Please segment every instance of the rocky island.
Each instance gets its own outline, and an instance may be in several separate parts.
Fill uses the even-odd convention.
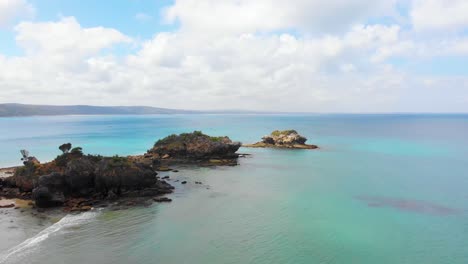
[[[145,155],[122,157],[105,157],[98,155],[85,155],[80,147],[72,148],[71,143],[63,144],[59,148],[63,153],[50,162],[40,163],[35,157],[31,157],[25,149],[21,151],[24,166],[18,167],[10,177],[0,178],[0,197],[30,199],[34,201],[34,206],[41,208],[63,206],[65,211],[86,211],[96,205],[122,198],[134,198],[147,197],[157,202],[165,202],[171,200],[160,196],[172,192],[174,187],[159,177],[157,171],[170,164],[190,162],[191,163],[214,163],[218,165],[228,165],[237,164],[237,151],[242,143],[233,142],[227,137],[211,137],[196,130],[195,132],[169,136],[156,142],[154,146]]]
[[[262,141],[258,142],[254,144],[249,144],[243,145],[243,147],[264,148],[278,148],[299,149],[316,149],[319,147],[315,145],[304,144],[308,139],[302,136],[295,130],[282,130],[284,131],[275,130],[269,135],[262,137]]]
[[[203,134],[201,131],[195,131],[191,133],[185,133],[178,135],[173,134],[156,142],[152,148],[147,151],[144,155],[132,157],[134,159],[146,164],[152,164],[155,166],[159,166],[159,170],[165,170],[170,164],[193,163],[203,165],[236,165],[239,154],[236,153],[241,146],[241,142],[233,142],[230,138],[225,136],[221,137],[214,137]]]

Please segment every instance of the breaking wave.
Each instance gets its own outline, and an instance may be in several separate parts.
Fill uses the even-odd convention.
[[[19,253],[23,253],[36,247],[43,241],[47,239],[52,235],[63,229],[84,224],[96,218],[99,212],[85,212],[85,213],[74,215],[71,214],[64,217],[59,221],[43,230],[33,237],[30,238],[12,248],[3,254],[0,255],[0,264],[6,263],[7,260]]]

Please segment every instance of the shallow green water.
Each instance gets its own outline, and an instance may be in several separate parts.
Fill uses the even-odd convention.
[[[202,168],[184,167],[177,173],[170,173],[171,179],[189,180],[187,185],[174,184],[176,188],[172,203],[121,211],[99,211],[67,216],[57,223],[43,223],[17,213],[0,216],[0,220],[13,219],[13,223],[0,226],[2,234],[9,234],[9,241],[0,241],[0,261],[11,263],[291,263],[468,263],[468,116],[349,115],[283,116],[212,116],[86,117],[57,117],[0,119],[0,127],[9,126],[9,132],[0,136],[2,165],[14,165],[16,149],[25,147],[44,161],[57,155],[56,146],[64,142],[78,143],[90,152],[129,154],[144,152],[156,139],[170,133],[198,129],[214,135],[227,135],[236,140],[251,142],[274,129],[294,128],[322,147],[319,151],[298,150],[241,149],[240,153],[252,153],[235,167]],[[194,181],[201,181],[204,185],[195,185]]]

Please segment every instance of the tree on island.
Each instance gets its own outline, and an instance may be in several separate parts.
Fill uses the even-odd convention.
[[[30,165],[36,165],[40,163],[38,159],[33,156],[30,156],[30,154],[28,150],[23,150],[25,149],[21,150],[20,151],[20,152],[22,156],[21,160],[25,166]]]
[[[24,150],[20,150],[20,152],[22,156],[21,160],[24,162],[24,161],[28,161],[29,157],[29,151],[22,149]]]
[[[80,147],[76,147],[72,149],[71,149],[70,153],[76,155],[82,156],[83,155],[82,148]]]
[[[70,143],[65,143],[67,144],[63,144],[59,146],[59,148],[64,154],[69,152],[71,150],[72,146],[72,144]]]

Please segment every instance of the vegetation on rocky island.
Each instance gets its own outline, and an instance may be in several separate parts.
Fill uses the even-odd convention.
[[[319,148],[315,145],[311,145],[305,144],[307,138],[301,135],[295,130],[275,130],[269,135],[262,137],[261,141],[254,144],[248,144],[243,146],[248,147],[259,147],[263,148],[267,147],[274,148],[279,148],[302,149],[314,149]]]
[[[228,137],[219,136],[217,137],[209,136],[200,131],[195,131],[191,133],[183,133],[178,135],[174,134],[159,140],[155,144],[153,148],[148,151],[147,155],[156,158],[187,160],[192,160],[227,159],[237,158],[238,156],[236,152],[242,144],[238,142],[234,142]]]

